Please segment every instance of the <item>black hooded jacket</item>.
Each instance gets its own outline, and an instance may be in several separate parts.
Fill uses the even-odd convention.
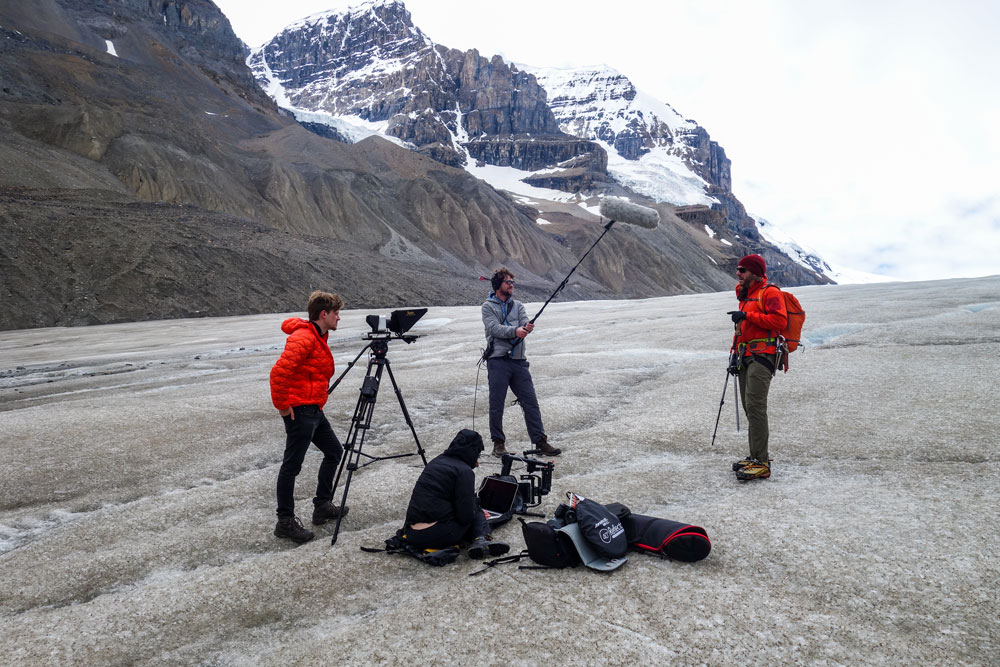
[[[478,500],[475,490],[475,475],[473,470],[484,447],[482,437],[475,431],[463,428],[453,440],[445,451],[428,463],[417,480],[408,505],[405,522],[407,526],[417,523],[429,523],[451,520],[464,525],[472,524],[475,514],[479,509]]]

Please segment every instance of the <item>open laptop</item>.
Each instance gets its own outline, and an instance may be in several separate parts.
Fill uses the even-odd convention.
[[[480,505],[486,516],[488,522],[498,519],[511,511],[518,492],[519,486],[517,482],[491,476],[484,479],[478,492]]]

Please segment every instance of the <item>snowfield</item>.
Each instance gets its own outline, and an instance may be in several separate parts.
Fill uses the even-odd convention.
[[[1000,556],[999,465],[1000,276],[978,279],[797,288],[807,314],[804,348],[791,356],[791,371],[773,382],[770,405],[774,475],[770,480],[737,484],[729,464],[746,453],[745,431],[737,434],[730,382],[715,447],[709,444],[723,389],[735,298],[729,293],[549,305],[527,343],[547,433],[564,454],[556,459],[553,491],[539,507],[550,516],[567,491],[707,528],[714,549],[706,560],[688,565],[634,553],[622,569],[606,575],[583,568],[543,571],[500,566],[471,578],[481,565],[466,558],[437,569],[402,556],[363,553],[360,546],[378,546],[399,527],[419,468],[415,457],[378,462],[355,473],[339,541],[331,548],[332,523],[317,528],[317,539],[300,547],[274,538],[274,486],[285,436],[268,394],[267,375],[283,344],[282,314],[0,332],[0,442],[5,472],[0,490],[0,645],[6,665],[615,664],[995,664],[998,646]],[[485,372],[476,395],[476,361],[483,341],[478,303],[467,307],[429,308],[416,344],[390,343],[389,359],[424,449],[433,457],[465,426],[487,432]],[[365,450],[379,455],[416,450],[390,386],[383,385]],[[366,369],[364,356],[332,395],[326,411],[342,440]],[[346,311],[332,341],[339,374],[363,347],[364,312]],[[307,524],[320,454],[313,448],[296,485],[298,514]],[[519,409],[507,408],[508,449],[528,446]],[[519,550],[524,544],[514,521],[496,532]],[[500,469],[484,456],[480,477]]]

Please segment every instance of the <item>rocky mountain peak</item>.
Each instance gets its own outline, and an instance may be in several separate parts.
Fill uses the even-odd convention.
[[[585,154],[592,155],[594,164],[603,163],[603,150],[587,142],[564,134],[547,103],[546,93],[533,76],[508,64],[500,57],[484,58],[475,49],[464,52],[436,44],[415,27],[403,4],[392,0],[376,0],[320,14],[289,25],[266,44],[252,52],[248,63],[260,83],[282,104],[300,113],[323,113],[332,118],[354,119],[409,144],[442,163],[463,167],[470,159],[488,164],[536,169]]]
[[[364,101],[370,98],[368,87],[357,85],[365,78],[384,76],[394,70],[404,70],[414,66],[414,56],[430,46],[429,40],[414,26],[404,5],[394,0],[371,0],[350,6],[342,10],[331,10],[310,16],[284,28],[280,34],[252,53],[249,64],[258,77],[269,75],[268,80],[277,81],[295,106],[327,111],[336,115],[354,112],[367,120],[378,119],[386,113],[375,104],[364,105]]]
[[[709,139],[708,133],[695,122],[682,116],[672,106],[638,90],[627,77],[615,69],[605,66],[570,68],[548,68],[519,65],[521,69],[530,72],[547,91],[550,106],[563,131],[578,137],[599,140],[625,160],[637,161],[659,148],[662,154],[680,158],[688,168],[710,184],[728,192],[731,186],[730,163],[721,147]],[[666,198],[675,203],[693,203]],[[657,193],[646,192],[655,198]],[[617,175],[612,167],[612,175]]]

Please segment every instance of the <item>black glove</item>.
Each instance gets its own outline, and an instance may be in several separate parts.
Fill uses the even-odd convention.
[[[735,311],[731,311],[727,312],[731,317],[734,324],[737,324],[746,319],[747,316],[745,312],[740,310]]]
[[[736,353],[734,351],[730,356],[729,365],[727,369],[728,373],[734,375],[738,375],[739,371],[739,359]]]

